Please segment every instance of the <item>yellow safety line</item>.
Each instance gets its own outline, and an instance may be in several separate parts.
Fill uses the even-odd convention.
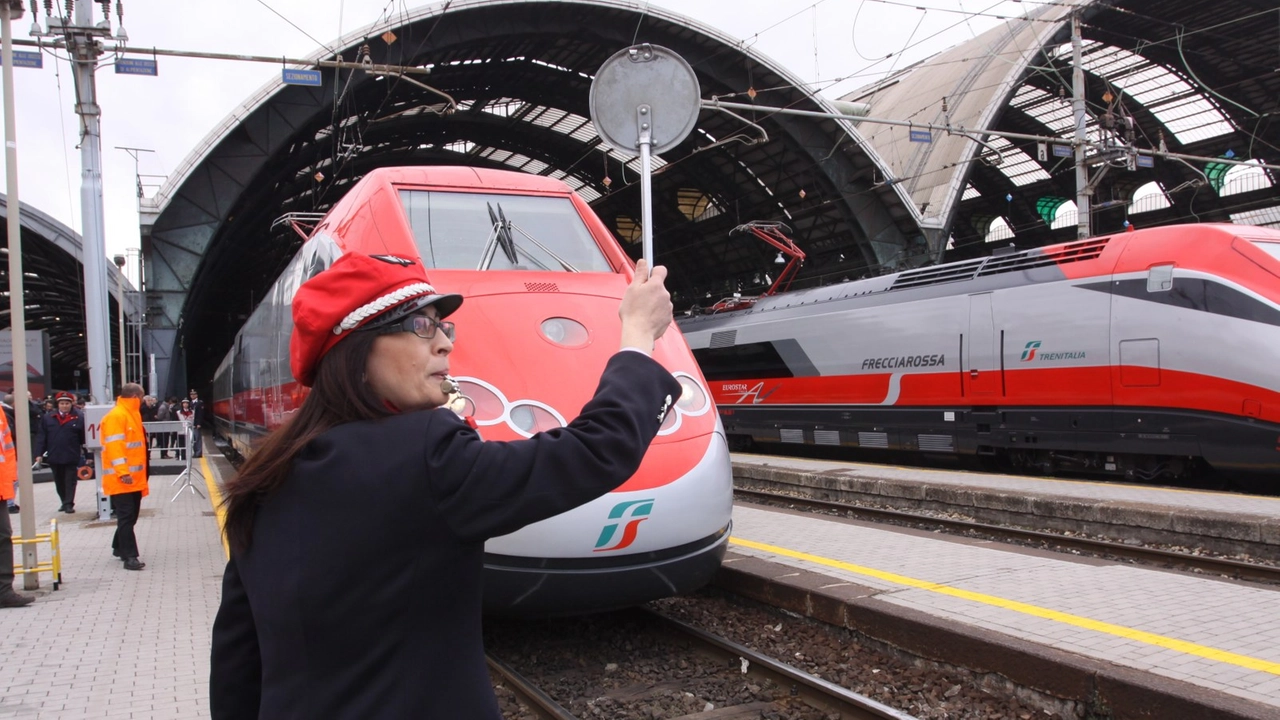
[[[210,466],[203,455],[199,458],[202,467],[210,502],[216,518],[220,538],[224,551],[224,556],[229,559],[229,551],[224,530],[225,524],[225,512],[223,507],[222,498],[218,484],[214,481]]]
[[[733,537],[729,543],[833,568],[896,584],[960,598],[1123,638],[1271,674],[1280,675],[1280,663],[1260,659],[1169,637],[977,592],[973,592],[949,586],[766,544]]]

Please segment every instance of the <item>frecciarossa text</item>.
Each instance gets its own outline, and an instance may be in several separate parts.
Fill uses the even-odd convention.
[[[931,367],[945,365],[945,354],[935,354],[933,355],[922,355],[891,357],[871,358],[864,359],[861,369],[889,369],[913,367]]]

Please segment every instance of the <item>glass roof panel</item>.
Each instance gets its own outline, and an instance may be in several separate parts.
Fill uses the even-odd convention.
[[[964,192],[962,196],[962,201],[966,201],[980,197],[982,195],[971,184],[967,184]]]
[[[1273,206],[1264,208],[1237,213],[1232,213],[1230,217],[1233,223],[1269,227],[1280,227],[1280,206]]]
[[[1030,115],[1055,133],[1065,137],[1071,134],[1074,128],[1074,118],[1069,99],[1059,98],[1037,87],[1030,85],[1023,85],[1016,94],[1012,102],[1012,106]]]
[[[993,138],[989,143],[993,149],[998,150],[1003,158],[1003,162],[997,168],[1012,182],[1019,187],[1040,181],[1052,179],[1038,162],[1033,159],[1023,150],[1013,145],[1005,138]]]
[[[1234,128],[1223,114],[1204,94],[1166,66],[1154,63],[1142,56],[1120,48],[1089,40],[1083,46],[1083,62],[1086,70],[1107,79],[1110,84],[1144,105],[1172,132],[1179,142],[1185,144],[1233,132]],[[1056,58],[1071,58],[1070,44],[1062,44],[1049,53]]]

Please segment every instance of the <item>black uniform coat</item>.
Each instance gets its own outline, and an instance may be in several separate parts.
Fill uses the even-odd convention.
[[[450,411],[439,409],[341,425],[316,439],[296,458],[290,478],[259,507],[250,548],[227,563],[222,600],[213,630],[210,697],[213,719],[501,719],[483,656],[481,629],[483,542],[583,504],[620,485],[634,473],[680,387],[668,371],[642,353],[620,352],[610,360],[594,397],[569,426],[515,442],[485,442]]]
[[[46,413],[40,419],[36,446],[33,453],[36,458],[46,454],[45,461],[51,465],[78,465],[81,461],[81,451],[85,441],[85,431],[83,415],[73,406],[68,414],[73,416],[63,422],[60,418],[57,410]]]

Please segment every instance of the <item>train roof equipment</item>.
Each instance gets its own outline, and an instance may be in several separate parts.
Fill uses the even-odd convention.
[[[772,221],[753,221],[735,227],[730,233],[749,232],[759,239],[774,247],[779,251],[778,262],[782,262],[784,254],[789,258],[784,268],[768,289],[758,295],[745,297],[738,295],[723,299],[711,307],[710,311],[714,313],[725,312],[749,308],[762,299],[787,291],[803,264],[806,255],[787,234],[792,230],[783,223]]]

